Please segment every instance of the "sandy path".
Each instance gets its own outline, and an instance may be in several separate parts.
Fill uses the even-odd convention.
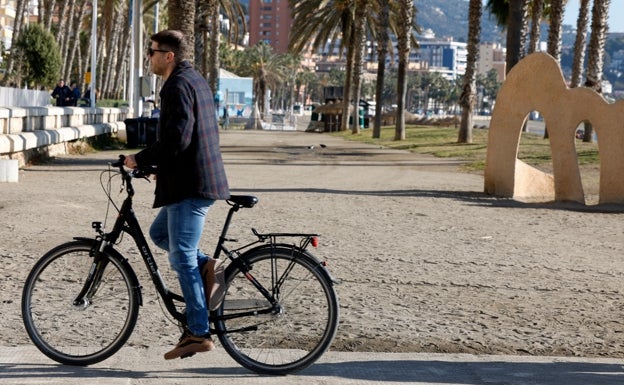
[[[231,235],[246,240],[252,225],[263,231],[315,231],[322,235],[318,256],[328,260],[331,273],[342,283],[336,287],[341,301],[341,326],[333,349],[364,351],[417,351],[624,357],[624,275],[623,242],[624,225],[621,213],[571,209],[565,205],[529,205],[482,195],[482,176],[457,172],[457,162],[378,148],[318,134],[234,131],[222,133],[222,144],[230,183],[235,193],[258,195],[261,204],[236,216]],[[31,265],[45,250],[76,235],[91,236],[90,221],[102,220],[106,202],[97,179],[107,160],[115,159],[116,153],[102,153],[68,157],[21,171],[19,184],[0,184],[0,311],[0,339],[5,346],[29,343],[21,323],[19,305],[23,281]],[[177,341],[177,331],[160,311],[153,288],[142,278],[145,302],[131,345],[165,345]],[[146,230],[155,213],[151,208],[153,184],[137,183],[136,211]],[[212,210],[203,243],[204,249],[211,250],[226,209],[221,203]],[[134,268],[140,274],[144,269],[134,252]],[[166,256],[160,253],[161,269],[167,271]]]

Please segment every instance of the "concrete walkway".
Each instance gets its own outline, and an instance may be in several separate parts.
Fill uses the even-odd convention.
[[[137,348],[124,348],[111,358],[99,364],[88,367],[63,366],[47,358],[32,346],[0,347],[0,383],[5,384],[185,384],[317,384],[443,384],[574,385],[624,384],[624,360],[605,359],[485,355],[398,353],[362,353],[327,352],[317,363],[297,374],[280,377],[257,375],[239,366],[220,347],[216,351],[181,360],[165,361],[161,356],[169,347]]]

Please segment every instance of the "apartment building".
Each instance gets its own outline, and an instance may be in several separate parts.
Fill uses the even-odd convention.
[[[424,40],[419,43],[419,48],[413,49],[410,54],[410,62],[424,62],[428,64],[429,71],[439,73],[449,80],[453,80],[460,76],[465,74],[467,62],[467,52],[466,43],[453,41],[449,39],[444,39],[440,40]]]
[[[0,42],[2,43],[4,48],[10,48],[12,36],[13,36],[13,27],[16,13],[15,4],[15,0],[0,0]]]
[[[484,76],[492,69],[496,70],[498,75],[497,79],[500,83],[505,79],[506,69],[506,49],[498,43],[484,43],[479,46],[479,56],[477,64],[477,74]]]
[[[9,49],[11,46],[11,41],[13,36],[13,32],[16,14],[16,0],[0,0],[0,41],[3,45],[4,49]],[[28,0],[27,9],[26,7],[24,18],[24,23],[32,22],[36,22],[38,15],[38,4],[37,0]]]
[[[267,43],[274,48],[275,53],[286,53],[288,49],[289,34],[292,24],[292,20],[290,8],[287,0],[254,0],[249,2],[249,44],[252,46],[262,41]]]

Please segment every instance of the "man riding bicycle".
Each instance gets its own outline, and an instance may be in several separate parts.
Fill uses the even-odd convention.
[[[150,236],[156,245],[168,251],[170,264],[177,274],[186,306],[187,327],[175,348],[164,355],[165,359],[184,357],[214,349],[209,329],[208,309],[218,307],[223,296],[223,267],[213,259],[200,252],[198,248],[207,212],[216,200],[229,198],[230,194],[219,145],[218,123],[216,117],[213,95],[207,82],[185,59],[189,48],[186,38],[180,31],[166,30],[152,35],[148,55],[151,69],[154,74],[162,76],[164,83],[160,92],[161,108],[158,129],[158,139],[154,144],[134,155],[126,156],[124,165],[130,168],[142,166],[156,166],[157,172],[154,206],[160,210],[150,228]]]

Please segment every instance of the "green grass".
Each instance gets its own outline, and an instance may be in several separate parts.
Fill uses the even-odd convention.
[[[347,139],[371,144],[380,145],[387,148],[408,150],[415,153],[433,155],[437,157],[459,159],[466,162],[465,169],[469,171],[482,171],[485,166],[487,147],[488,130],[482,129],[473,129],[473,142],[469,144],[457,144],[458,129],[453,127],[439,127],[407,125],[406,130],[406,139],[402,141],[394,140],[395,130],[394,126],[382,127],[380,139],[372,139],[372,129],[361,130],[361,134],[353,134],[349,131],[343,131],[331,134]],[[521,138],[518,158],[535,167],[548,169],[551,162],[550,142],[539,135],[523,133]],[[578,140],[576,142],[579,164],[593,166],[599,163],[597,143],[584,143]]]

